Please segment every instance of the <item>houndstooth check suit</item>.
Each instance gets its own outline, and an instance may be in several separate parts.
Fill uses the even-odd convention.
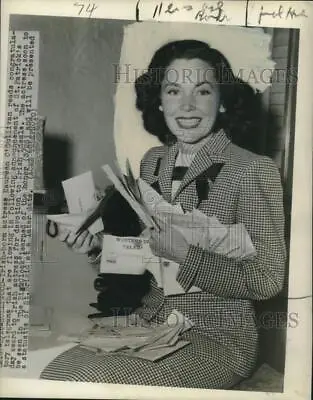
[[[97,362],[91,373],[95,357],[86,350],[77,348],[59,357],[58,363],[49,365],[41,378],[52,379],[88,380],[100,382],[208,388],[225,388],[231,385],[233,373],[245,377],[250,374],[256,362],[258,342],[257,326],[252,301],[270,298],[279,293],[283,285],[286,255],[284,239],[284,219],[282,190],[279,172],[273,161],[267,157],[256,155],[231,143],[222,130],[211,135],[210,141],[199,150],[173,199],[171,197],[171,178],[178,150],[178,145],[153,147],[145,155],[141,163],[141,177],[151,185],[158,188],[167,202],[180,203],[186,212],[196,207],[208,216],[215,216],[224,224],[244,223],[258,254],[254,257],[240,262],[191,245],[186,259],[179,269],[177,280],[187,293],[165,297],[162,289],[158,287],[153,277],[150,290],[143,300],[143,305],[136,313],[150,321],[163,322],[172,309],[177,309],[194,322],[195,326],[184,335],[191,341],[191,345],[154,364],[144,360],[128,359],[122,356],[110,355]],[[208,179],[209,190],[206,198],[199,203],[196,178],[215,164],[223,165],[215,181]],[[59,368],[72,358],[75,367],[70,377],[64,378],[65,368]],[[194,285],[203,290],[194,294],[187,292]],[[82,359],[88,360],[89,366],[82,371]]]

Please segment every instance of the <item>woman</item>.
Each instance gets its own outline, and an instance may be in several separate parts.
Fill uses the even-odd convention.
[[[144,360],[131,359],[118,355],[96,356],[87,350],[75,348],[62,355],[45,369],[41,377],[48,379],[84,380],[102,382],[204,388],[229,388],[251,373],[256,363],[258,342],[253,302],[277,295],[283,287],[285,265],[284,222],[282,191],[279,172],[270,158],[257,155],[234,144],[231,139],[250,131],[256,103],[252,89],[235,78],[224,56],[204,43],[192,40],[167,43],[155,53],[147,72],[136,80],[137,108],[141,111],[145,130],[157,136],[165,145],[150,149],[142,159],[140,171],[141,177],[162,195],[171,204],[179,203],[186,212],[196,208],[208,216],[215,216],[225,225],[243,223],[256,249],[256,255],[241,260],[214,253],[208,249],[188,244],[184,237],[169,225],[160,222],[160,231],[152,231],[150,244],[154,254],[180,264],[176,280],[187,291],[181,295],[165,296],[152,277],[150,291],[145,295],[142,306],[135,312],[146,321],[163,322],[172,310],[176,309],[193,321],[194,327],[183,335],[191,344],[155,364]],[[87,233],[78,240],[72,235],[67,236],[67,242],[79,248],[86,242],[90,243],[92,238]],[[55,371],[59,365],[68,365],[71,360],[71,374]],[[188,292],[194,286],[202,291]]]

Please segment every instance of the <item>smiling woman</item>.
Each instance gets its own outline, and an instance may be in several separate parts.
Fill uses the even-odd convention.
[[[209,64],[198,58],[190,60],[184,59],[178,59],[172,62],[165,72],[165,76],[161,86],[161,101],[160,110],[163,111],[165,120],[168,127],[176,138],[184,143],[197,143],[211,131],[218,112],[220,92],[214,75],[212,69]],[[190,71],[188,77],[188,81],[186,78],[186,71]]]
[[[146,72],[136,80],[137,108],[141,112],[145,130],[161,139],[163,145],[151,148],[141,160],[140,176],[170,204],[179,204],[186,213],[197,209],[208,217],[216,217],[226,228],[234,225],[244,227],[254,246],[253,254],[246,255],[242,229],[238,234],[240,255],[232,258],[230,249],[219,253],[211,246],[189,244],[182,234],[170,224],[160,224],[160,230],[151,233],[150,246],[155,255],[167,260],[166,268],[174,268],[173,262],[179,264],[175,278],[184,293],[167,295],[151,274],[149,290],[142,299],[142,305],[134,311],[145,322],[164,323],[174,308],[194,323],[192,329],[182,335],[191,344],[154,363],[146,360],[132,359],[122,354],[106,354],[100,357],[87,349],[76,347],[57,357],[42,373],[41,378],[63,380],[84,380],[96,382],[226,389],[251,374],[256,363],[258,351],[258,333],[253,301],[268,299],[279,293],[283,286],[286,255],[284,239],[284,217],[281,181],[277,167],[270,158],[257,155],[234,144],[246,134],[253,134],[257,104],[256,96],[251,88],[235,77],[226,59],[221,53],[202,42],[193,40],[182,40],[165,44],[155,53]],[[91,244],[92,238],[86,237]]]
[[[157,51],[151,61],[147,72],[137,79],[135,85],[137,96],[137,107],[143,114],[143,121],[145,129],[152,134],[158,137],[161,142],[168,144],[177,138],[176,134],[184,135],[187,141],[194,143],[212,131],[222,128],[235,144],[248,146],[253,142],[251,132],[257,131],[258,118],[260,110],[259,97],[248,84],[235,76],[228,61],[218,50],[211,48],[205,43],[195,40],[181,40],[164,45]]]

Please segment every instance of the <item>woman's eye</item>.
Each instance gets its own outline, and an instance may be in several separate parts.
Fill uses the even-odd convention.
[[[167,94],[172,95],[176,95],[180,92],[179,91],[178,89],[169,89],[167,92]]]
[[[207,95],[210,95],[211,92],[207,89],[201,89],[197,92],[201,95],[203,96]]]

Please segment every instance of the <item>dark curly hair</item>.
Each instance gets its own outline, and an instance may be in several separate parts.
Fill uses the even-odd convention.
[[[213,129],[216,131],[223,128],[229,138],[235,143],[243,147],[252,149],[251,140],[251,136],[255,136],[258,128],[258,119],[260,108],[260,96],[254,93],[253,89],[239,78],[235,76],[228,61],[222,53],[203,42],[195,40],[181,40],[167,43],[156,51],[149,65],[147,72],[138,77],[135,82],[135,88],[137,97],[136,102],[136,108],[142,112],[143,126],[150,133],[158,137],[161,142],[168,145],[176,141],[176,139],[167,126],[162,113],[159,109],[160,101],[161,84],[164,78],[166,68],[176,59],[191,59],[198,58],[208,63],[213,69],[215,73],[215,77],[219,85],[221,97],[221,102],[225,108],[225,112],[219,113],[215,122]]]

